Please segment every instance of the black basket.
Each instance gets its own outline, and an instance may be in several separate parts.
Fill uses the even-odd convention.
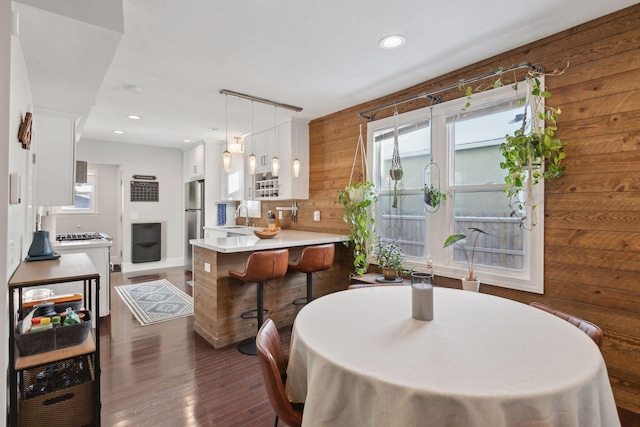
[[[90,311],[82,310],[77,313],[85,313],[82,323],[70,325],[63,325],[42,331],[26,334],[20,334],[22,321],[19,321],[16,329],[15,340],[21,355],[25,356],[77,345],[83,343],[87,338],[92,326]]]

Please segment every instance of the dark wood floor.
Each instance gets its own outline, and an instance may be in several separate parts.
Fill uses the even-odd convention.
[[[185,282],[191,278],[180,267],[153,272],[112,274],[112,290],[111,315],[101,323],[101,374],[102,426],[272,426],[275,417],[264,388],[259,363],[256,357],[243,355],[232,346],[216,350],[193,331],[193,316],[142,327],[128,309],[114,290],[115,286],[164,278],[191,295],[193,289]],[[285,349],[289,347],[290,333],[286,327],[281,333]]]

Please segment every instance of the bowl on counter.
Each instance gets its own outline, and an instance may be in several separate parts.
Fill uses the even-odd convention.
[[[273,231],[270,231],[266,228],[262,229],[254,229],[253,231],[256,236],[262,239],[268,239],[272,238],[276,236],[280,230],[280,227]]]

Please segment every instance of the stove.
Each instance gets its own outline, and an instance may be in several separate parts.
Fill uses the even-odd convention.
[[[112,241],[112,237],[105,233],[91,232],[86,232],[84,233],[64,233],[56,235],[56,241],[67,241],[90,240],[107,240]]]

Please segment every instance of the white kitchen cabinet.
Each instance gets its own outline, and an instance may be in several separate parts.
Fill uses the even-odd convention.
[[[199,144],[188,149],[183,152],[183,169],[184,183],[196,180],[203,179],[205,174],[205,144]]]
[[[35,200],[37,206],[74,206],[75,190],[75,166],[76,127],[80,117],[77,115],[41,109],[35,109],[33,123],[33,137],[35,144]]]
[[[245,159],[245,170],[244,174],[247,184],[244,198],[251,200],[276,200],[309,199],[309,138],[308,121],[292,118],[278,125],[276,133],[273,128],[256,133],[254,152],[257,158],[256,172],[253,176],[249,174],[248,161],[248,154]],[[277,177],[271,177],[271,160],[274,156],[278,156],[280,164],[280,169]],[[300,172],[298,177],[294,177],[293,168],[293,161],[296,157],[300,162]],[[251,150],[250,145],[245,145],[247,151]]]

